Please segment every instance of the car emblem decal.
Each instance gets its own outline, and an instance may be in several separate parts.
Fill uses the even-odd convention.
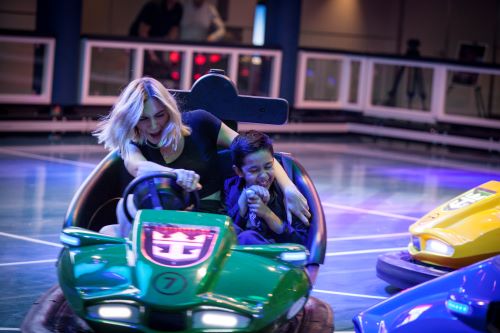
[[[144,222],[142,230],[142,244],[141,249],[142,253],[152,261],[163,266],[176,267],[182,267],[191,266],[203,261],[213,252],[214,245],[217,239],[218,232],[218,228],[214,228],[198,226],[190,226],[168,225],[150,223]]]
[[[445,211],[451,211],[463,208],[471,205],[492,195],[497,193],[494,191],[478,187],[473,189],[474,190],[469,191],[455,199],[449,202],[443,209]]]

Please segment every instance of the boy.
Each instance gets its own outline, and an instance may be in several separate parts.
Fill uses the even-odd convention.
[[[238,243],[242,245],[278,243],[297,243],[305,245],[307,237],[307,227],[299,220],[294,218],[291,226],[286,220],[286,212],[283,202],[283,194],[280,188],[275,182],[273,164],[274,160],[273,156],[274,152],[272,142],[268,136],[263,133],[254,130],[238,135],[233,141],[230,147],[232,156],[233,168],[237,176],[227,179],[224,184],[225,194],[225,202],[229,215],[233,220],[238,237]]]

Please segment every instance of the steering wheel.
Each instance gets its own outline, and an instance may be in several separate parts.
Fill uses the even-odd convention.
[[[127,204],[127,199],[129,195],[133,195],[135,206],[139,209],[177,210],[183,210],[192,205],[193,205],[193,210],[197,210],[199,206],[199,196],[198,191],[186,192],[175,182],[177,175],[172,172],[155,172],[138,177],[131,181],[124,191],[123,196],[124,200],[123,209],[125,215],[131,224],[133,219]]]

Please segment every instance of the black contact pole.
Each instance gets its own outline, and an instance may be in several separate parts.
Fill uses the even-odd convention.
[[[403,49],[402,47],[403,43],[402,39],[403,37],[403,33],[405,16],[406,4],[406,0],[403,0],[399,2],[399,11],[396,38],[396,46],[395,53],[398,54],[403,53]]]
[[[281,81],[280,86],[280,97],[285,98],[291,105],[294,102],[297,60],[299,44],[301,0],[268,0],[263,2],[267,5],[266,18],[266,28],[264,46],[280,46],[283,52]]]
[[[500,61],[497,61],[497,53],[496,51],[498,46],[500,34],[500,26],[499,22],[500,18],[500,0],[496,0],[496,6],[495,10],[496,14],[496,19],[494,25],[494,29],[492,43],[492,63],[496,64],[500,63]],[[487,116],[490,117],[492,112],[493,102],[493,97],[495,89],[495,75],[491,75],[489,82],[489,89],[487,109]]]
[[[82,0],[37,0],[37,7],[36,28],[37,32],[46,35],[55,37],[56,42],[54,68],[52,91],[52,104],[55,110],[76,105],[78,101],[78,90],[80,43],[80,33],[82,4]]]

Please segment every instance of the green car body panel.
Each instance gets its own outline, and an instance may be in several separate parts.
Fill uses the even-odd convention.
[[[59,282],[66,298],[74,312],[94,327],[119,330],[126,329],[148,332],[160,332],[148,324],[152,312],[176,314],[186,323],[178,332],[242,332],[271,331],[285,321],[290,308],[302,298],[306,300],[312,287],[308,276],[303,267],[305,260],[289,261],[281,259],[283,253],[307,253],[306,247],[295,244],[280,244],[243,246],[236,244],[236,236],[230,217],[215,214],[181,211],[141,210],[137,215],[129,239],[111,237],[81,228],[72,227],[64,229],[62,235],[79,241],[71,246],[66,241],[58,262]],[[208,309],[232,312],[250,319],[247,327],[227,329],[193,326],[194,312]],[[99,304],[128,304],[138,309],[134,322],[97,318],[90,309]],[[191,232],[198,233],[196,237],[185,237]],[[168,237],[164,236],[163,231],[171,232]]]

